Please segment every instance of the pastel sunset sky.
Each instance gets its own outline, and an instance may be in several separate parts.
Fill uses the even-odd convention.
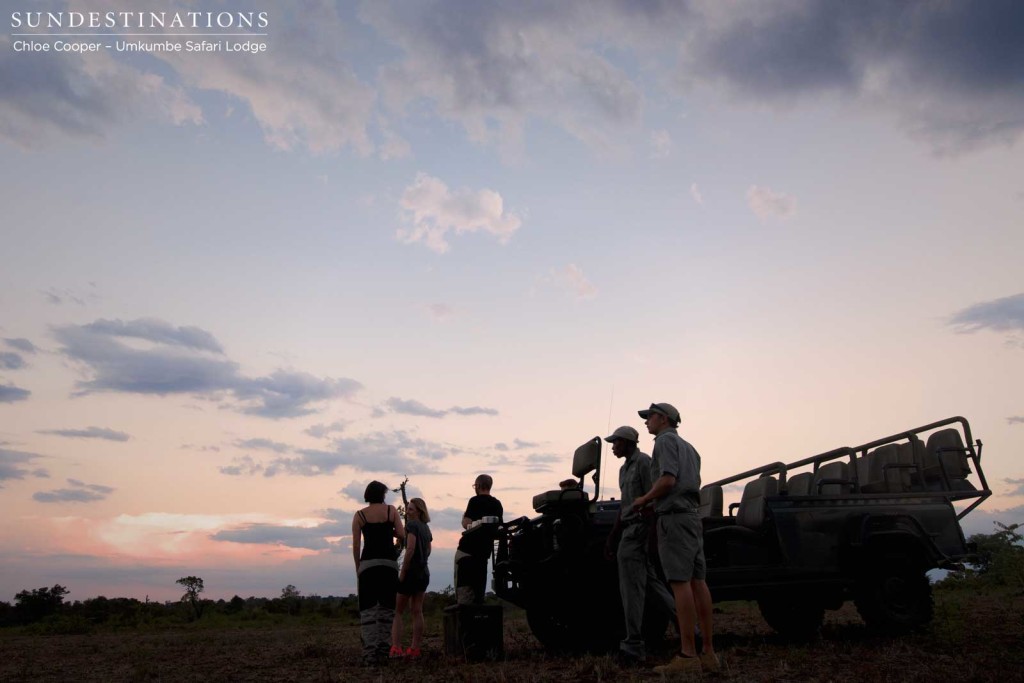
[[[101,595],[176,599],[178,576],[201,575],[209,598],[277,594],[290,583],[305,594],[344,595],[355,591],[349,526],[367,481],[410,482],[434,516],[433,590],[447,586],[462,511],[477,473],[490,472],[508,517],[529,514],[531,497],[568,475],[573,448],[624,423],[645,431],[636,410],[669,401],[683,414],[681,433],[702,453],[704,481],[867,441],[957,414],[970,420],[994,495],[965,520],[968,533],[1024,520],[1024,148],[1024,4],[1015,0],[928,2],[535,1],[505,2],[161,2],[156,10],[268,11],[267,53],[29,53],[15,51],[11,12],[155,9],[130,0],[3,0],[8,30],[0,39],[0,502],[0,601],[23,589],[61,583],[75,600]],[[617,496],[614,461],[607,447],[603,494]]]

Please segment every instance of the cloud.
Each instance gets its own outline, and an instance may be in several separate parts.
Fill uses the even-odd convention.
[[[425,417],[438,418],[444,417],[449,411],[429,408],[420,402],[415,400],[405,400],[395,397],[391,397],[384,403],[391,412],[402,414]]]
[[[42,292],[47,302],[52,305],[59,306],[67,302],[73,303],[79,306],[86,306],[85,300],[81,297],[68,290],[58,290],[54,288],[50,289]]]
[[[1015,424],[1024,424],[1024,416],[1012,416],[1006,418],[1008,424],[1012,425]]]
[[[351,422],[344,420],[337,420],[329,424],[315,424],[304,430],[304,433],[317,438],[323,438],[328,436],[332,433],[344,431]]]
[[[8,346],[24,353],[30,354],[34,354],[38,352],[38,348],[29,340],[25,338],[6,338],[2,341]]]
[[[667,130],[658,130],[651,133],[652,158],[666,158],[671,154],[673,143],[671,135]]]
[[[345,527],[335,521],[309,527],[279,525],[264,523],[255,523],[236,528],[219,531],[211,535],[211,540],[244,544],[274,545],[318,551],[328,549],[332,546],[324,537],[331,536],[351,535],[351,526]]]
[[[511,448],[516,450],[521,450],[535,448],[539,446],[539,443],[525,441],[518,438],[514,439],[511,447],[509,445],[502,442],[495,444],[494,449],[500,451],[507,451]]]
[[[1024,92],[1019,86],[1024,54],[1024,42],[1015,39],[1011,28],[1024,24],[1024,6],[1013,0],[977,3],[966,0],[937,3],[918,0],[903,2],[834,3],[823,0],[791,0],[770,5],[752,4],[708,5],[702,30],[692,32],[683,50],[685,57],[680,72],[703,80],[720,82],[755,102],[776,102],[786,106],[805,96],[838,95],[862,103],[864,108],[890,112],[910,134],[928,141],[937,152],[956,152],[991,143],[1012,143],[1024,129]]]
[[[996,532],[995,521],[1006,525],[1015,524],[1024,524],[1024,504],[1012,508],[1000,510],[992,510],[985,508],[977,508],[967,515],[961,523],[965,538],[977,533],[990,534]]]
[[[25,148],[39,147],[66,138],[101,140],[127,122],[140,119],[157,119],[178,125],[202,123],[202,113],[180,87],[169,85],[162,76],[152,73],[145,73],[109,56],[107,51],[68,58],[63,53],[34,53],[29,60],[13,50],[11,36],[0,36],[0,138]],[[63,303],[62,295],[47,292],[53,303]]]
[[[284,443],[274,441],[264,438],[253,438],[245,440],[237,440],[234,444],[237,448],[250,449],[269,450],[278,453],[284,453],[290,451],[291,447]]]
[[[371,154],[375,148],[369,128],[376,121],[383,140],[381,155],[391,159],[403,154],[403,141],[375,114],[376,94],[372,86],[361,81],[354,70],[349,57],[360,58],[359,49],[364,45],[338,14],[337,4],[326,0],[312,0],[302,3],[300,11],[272,11],[272,58],[238,59],[236,55],[221,53],[204,54],[198,61],[187,53],[159,53],[154,56],[174,68],[184,84],[192,88],[227,94],[234,102],[242,103],[260,127],[266,144],[281,150],[308,150],[317,154],[332,153],[347,147],[362,155]],[[182,9],[192,10],[191,3],[181,2]]]
[[[353,480],[338,492],[359,503],[363,503],[366,486],[369,483]]]
[[[64,488],[51,491],[41,491],[33,494],[33,499],[42,503],[58,503],[67,502],[78,503],[95,502],[105,500],[115,489],[108,486],[93,484],[87,484],[75,479],[67,479],[68,484],[73,488]]]
[[[1004,482],[1013,486],[1011,490],[1004,495],[1010,496],[1024,496],[1024,479],[1015,479],[1005,478]]]
[[[571,262],[563,269],[554,274],[555,279],[568,289],[576,299],[589,299],[595,297],[598,291],[596,287],[586,278],[581,268]]]
[[[988,329],[999,332],[1015,332],[1024,331],[1024,293],[971,305],[957,312],[950,317],[948,324],[956,329],[960,333],[973,333],[984,329]]]
[[[753,185],[748,188],[747,195],[747,201],[752,211],[763,221],[770,218],[787,219],[796,214],[796,200],[790,196],[782,193],[776,193],[769,188]]]
[[[498,410],[491,408],[475,406],[466,407],[454,406],[447,411],[450,413],[466,416],[480,415],[495,416],[499,414]]]
[[[452,318],[454,314],[454,309],[449,305],[441,303],[435,303],[427,306],[426,309],[432,319],[439,322],[446,321]]]
[[[456,531],[462,532],[462,519],[464,510],[457,508],[440,508],[438,509],[429,509],[431,519],[430,523],[430,527],[435,530]]]
[[[99,319],[92,323],[83,326],[82,328],[104,336],[137,339],[170,346],[175,346],[202,351],[208,351],[218,354],[223,354],[223,348],[211,333],[194,326],[176,327],[164,321],[149,318],[129,321]]]
[[[695,202],[699,205],[703,206],[704,202],[697,183],[695,182],[690,185],[690,192],[691,196]]]
[[[337,439],[332,445],[333,450],[298,449],[296,457],[274,459],[266,464],[264,476],[271,477],[281,474],[305,476],[332,475],[339,467],[346,466],[362,471],[387,473],[400,476],[437,472],[436,462],[462,451],[457,447],[416,437],[404,431],[370,433],[359,437]]]
[[[250,455],[245,456],[232,458],[232,465],[219,467],[218,471],[222,474],[230,476],[255,475],[265,470],[262,465],[254,460]]]
[[[28,476],[33,476],[41,478],[45,478],[49,476],[45,469],[29,469],[26,465],[30,465],[36,460],[42,457],[39,454],[12,450],[0,447],[0,489],[4,481],[11,480],[21,480]]]
[[[591,2],[454,4],[438,1],[410,4],[382,0],[362,5],[362,18],[403,53],[400,61],[386,65],[381,71],[380,86],[384,101],[394,110],[431,107],[441,118],[459,123],[473,141],[517,149],[528,121],[538,120],[561,128],[579,140],[600,149],[620,146],[624,130],[639,129],[644,99],[642,90],[616,62],[616,47],[646,49],[656,42],[673,50],[678,41],[679,27],[689,14],[685,3],[628,3],[605,0]]]
[[[92,426],[85,429],[40,430],[36,433],[74,438],[100,439],[118,442],[126,442],[131,438],[129,434],[105,428]]]
[[[466,416],[484,415],[495,416],[499,414],[496,409],[476,406],[464,407],[456,406],[446,409],[437,409],[431,408],[416,400],[411,399],[406,400],[391,396],[384,404],[388,411],[398,414],[403,414],[422,417],[441,418],[451,414]]]
[[[26,364],[23,358],[19,354],[12,352],[4,352],[0,351],[0,369],[15,370],[23,368]]]
[[[504,202],[500,194],[490,189],[475,191],[465,188],[452,192],[442,180],[420,172],[412,184],[405,188],[400,201],[404,226],[398,230],[397,237],[402,243],[411,244],[420,242],[437,253],[444,253],[449,250],[448,233],[460,234],[482,232],[495,236],[501,244],[506,244],[523,223],[519,216],[505,211]]]
[[[29,390],[24,389],[11,385],[0,385],[0,403],[11,403],[19,401],[27,400],[31,393]]]
[[[353,379],[317,378],[307,373],[279,370],[265,377],[250,378],[241,375],[238,364],[224,358],[221,346],[210,333],[195,327],[177,327],[155,320],[115,321],[99,320],[89,325],[56,327],[54,334],[67,357],[82,364],[90,377],[75,383],[79,396],[99,392],[112,392],[164,396],[178,394],[202,395],[223,402],[226,394],[235,400],[228,405],[242,413],[271,418],[297,417],[315,412],[314,404],[353,395],[363,386]],[[135,348],[123,343],[124,339],[150,342],[150,348]]]

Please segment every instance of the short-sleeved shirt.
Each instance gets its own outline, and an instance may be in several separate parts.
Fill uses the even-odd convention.
[[[475,521],[487,516],[493,516],[498,517],[499,522],[503,521],[503,508],[501,502],[496,498],[488,494],[483,494],[472,497],[469,501],[463,516]],[[490,555],[493,547],[493,538],[485,534],[475,533],[464,533],[458,545],[458,550],[472,555],[486,557]]]
[[[622,522],[631,522],[639,518],[639,513],[632,509],[632,504],[634,500],[649,491],[652,485],[651,457],[637,450],[626,458],[620,467],[619,474],[619,484],[621,495],[620,509],[622,510],[621,518]]]
[[[418,519],[407,521],[406,528],[407,533],[416,536],[416,545],[412,562],[417,567],[423,569],[427,567],[428,560],[431,551],[432,535],[428,525]]]
[[[676,483],[670,492],[655,502],[655,511],[661,514],[682,510],[694,510],[699,507],[699,493],[701,484],[700,471],[701,464],[699,455],[693,446],[680,437],[676,429],[670,427],[659,432],[655,439],[651,464],[651,474],[654,479],[667,474],[676,477]]]

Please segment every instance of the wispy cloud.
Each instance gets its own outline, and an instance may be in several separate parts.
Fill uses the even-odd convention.
[[[34,354],[38,352],[38,348],[29,340],[25,338],[5,338],[4,341],[5,345],[27,354]]]
[[[1004,482],[1011,485],[1012,489],[1004,495],[1015,496],[1024,496],[1024,479],[1017,479],[1005,478]]]
[[[40,430],[36,433],[72,438],[100,439],[118,442],[126,442],[131,438],[129,434],[106,428],[92,426],[85,429],[72,429]]]
[[[986,329],[998,332],[1017,332],[1024,331],[1024,292],[1010,296],[974,304],[954,313],[947,323],[960,333],[972,333]]]
[[[48,491],[41,491],[33,494],[33,499],[42,503],[61,503],[65,502],[78,503],[96,502],[104,500],[116,490],[112,487],[94,484],[88,484],[75,479],[66,479],[71,488],[65,488]]]
[[[351,438],[341,438],[333,442],[331,450],[297,449],[294,457],[280,457],[265,463],[264,476],[271,477],[281,474],[289,474],[303,476],[320,476],[334,474],[339,467],[346,466],[362,471],[387,473],[399,476],[437,472],[437,462],[462,451],[458,447],[417,437],[405,431],[373,433]]]
[[[690,187],[690,192],[691,196],[695,202],[699,205],[703,206],[704,202],[702,195],[696,182],[693,182]]]
[[[656,130],[651,135],[651,146],[652,150],[651,154],[652,158],[667,158],[671,154],[673,143],[671,134],[665,130]]]
[[[0,385],[0,403],[10,403],[27,400],[31,394],[30,390],[23,389],[13,385]]]
[[[88,325],[71,325],[55,328],[54,333],[65,356],[82,364],[90,378],[76,382],[78,396],[101,392],[145,394],[161,396],[180,394],[201,395],[216,401],[225,401],[225,394],[235,400],[227,404],[242,413],[271,418],[291,418],[316,412],[315,404],[352,395],[363,387],[353,379],[317,378],[307,373],[279,370],[267,376],[251,378],[241,374],[238,364],[225,358],[222,347],[210,333],[195,327],[176,327],[161,321],[150,320],[118,321],[98,320]],[[147,348],[137,348],[127,345],[124,340],[144,341],[151,345]]]
[[[230,465],[219,467],[218,470],[221,474],[232,476],[254,475],[264,471],[264,466],[253,459],[250,455],[245,456],[233,458]]]
[[[530,442],[516,438],[513,442],[511,446],[503,442],[496,443],[494,446],[495,450],[502,451],[507,451],[511,449],[518,450],[530,449],[539,447],[540,443]]]
[[[580,267],[575,264],[570,263],[563,269],[555,274],[557,280],[561,282],[573,295],[576,299],[589,299],[595,297],[598,291],[596,287],[587,278]]]
[[[0,489],[6,480],[21,480],[28,476],[46,478],[50,475],[44,468],[33,467],[33,463],[42,457],[39,454],[0,448]]]
[[[517,215],[505,211],[503,197],[494,190],[484,189],[476,191],[466,188],[453,191],[441,180],[420,172],[413,183],[404,190],[400,203],[404,225],[397,233],[398,239],[405,244],[421,243],[437,253],[446,253],[449,249],[448,235],[481,232],[495,236],[501,244],[505,244],[522,225],[522,219]]]
[[[23,368],[26,364],[23,358],[17,353],[0,351],[0,369],[13,370],[17,370]]]
[[[414,399],[403,399],[396,397],[390,397],[384,404],[383,408],[393,413],[422,417],[441,418],[451,414],[466,416],[484,415],[489,416],[495,416],[499,414],[496,409],[476,406],[464,407],[456,406],[446,409],[439,409],[431,408]]]
[[[454,309],[449,305],[442,303],[435,303],[433,304],[429,304],[426,308],[428,314],[433,320],[441,322],[451,319],[454,315]]]
[[[284,453],[290,451],[291,447],[287,444],[264,438],[253,438],[242,440],[236,440],[234,444],[236,447],[246,449],[268,450],[278,453]]]
[[[317,438],[323,438],[328,436],[333,433],[344,431],[349,426],[350,422],[346,420],[337,420],[329,424],[325,424],[321,423],[313,425],[304,430],[304,433]]]
[[[795,199],[788,195],[771,190],[771,188],[753,185],[748,188],[747,195],[748,204],[753,212],[762,220],[773,218],[782,220],[787,219],[795,215],[797,206]]]

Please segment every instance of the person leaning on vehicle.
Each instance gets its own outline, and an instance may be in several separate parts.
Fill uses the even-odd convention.
[[[490,494],[493,483],[493,478],[486,474],[481,474],[475,480],[473,486],[476,494],[469,501],[462,519],[462,525],[465,530],[461,538],[455,554],[455,583],[457,603],[461,605],[482,603],[485,595],[487,568],[487,563],[493,551],[494,537],[488,530],[482,529],[469,530],[471,524],[485,517],[496,517],[499,524],[502,520],[503,510],[501,502]]]
[[[652,486],[651,457],[638,449],[639,433],[631,427],[622,425],[604,440],[611,443],[613,455],[624,460],[619,470],[620,504],[619,513],[605,547],[606,559],[615,558],[617,562],[619,586],[625,620],[626,636],[620,644],[620,658],[630,664],[645,661],[646,655],[642,630],[646,597],[649,591],[659,609],[672,616],[675,612],[673,596],[657,574],[647,550],[651,523],[648,516],[632,508],[633,501],[648,491]]]
[[[674,594],[680,637],[680,652],[668,664],[654,668],[659,673],[718,671],[719,661],[713,647],[712,600],[705,578],[706,568],[703,550],[703,527],[698,513],[700,484],[700,456],[691,444],[681,438],[676,429],[680,421],[679,411],[668,403],[657,403],[637,413],[644,419],[649,433],[655,436],[652,458],[652,478],[654,482],[649,491],[634,501],[633,509],[639,511],[653,501],[657,518],[658,547],[661,566]],[[703,650],[698,658],[695,646],[694,628],[699,617]]]

